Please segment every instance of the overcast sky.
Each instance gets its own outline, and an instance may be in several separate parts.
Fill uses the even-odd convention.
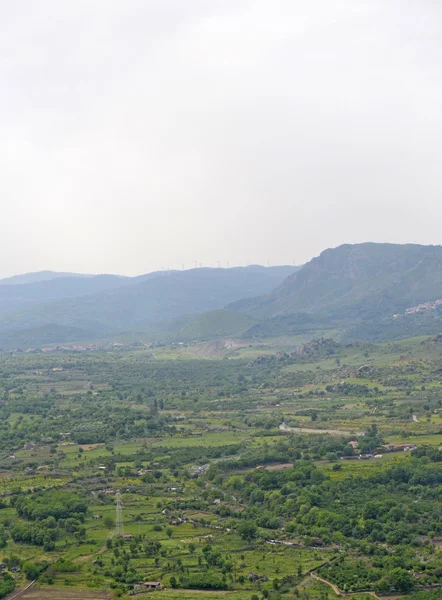
[[[195,261],[204,265],[302,263],[328,247],[347,242],[375,241],[441,243],[442,210],[442,3],[438,0],[23,0],[0,3],[0,276],[43,269],[137,274],[160,268],[192,268]]]

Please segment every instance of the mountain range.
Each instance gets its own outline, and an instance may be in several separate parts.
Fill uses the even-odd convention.
[[[442,298],[442,246],[402,245],[366,243],[355,245],[346,244],[334,249],[325,250],[320,256],[313,259],[301,269],[288,277],[284,282],[269,294],[259,298],[239,302],[233,308],[260,318],[266,318],[297,313],[327,314],[331,318],[357,321],[387,317],[418,304]]]
[[[22,279],[25,283],[0,285],[0,347],[14,347],[14,339],[20,340],[20,346],[26,345],[26,331],[34,344],[41,332],[45,341],[49,337],[53,343],[64,342],[71,336],[77,341],[117,335],[130,332],[136,335],[150,332],[158,337],[164,332],[178,331],[196,315],[220,309],[233,302],[245,297],[260,296],[269,292],[295,271],[296,267],[284,266],[268,267],[253,266],[225,269],[200,268],[183,271],[162,271],[131,278],[112,275],[83,276],[75,274],[56,276],[52,279],[42,278],[37,273],[33,281],[29,275]]]
[[[442,332],[442,297],[442,246],[436,246],[363,243],[354,245],[346,244],[323,252],[302,267],[264,267],[256,265],[241,268],[221,269],[202,268],[185,271],[162,271],[134,277],[43,272],[0,280],[0,347],[7,348],[92,340],[119,336],[170,341],[207,340],[233,336],[247,339],[273,337],[331,331],[342,340],[386,341],[416,335],[434,334]]]

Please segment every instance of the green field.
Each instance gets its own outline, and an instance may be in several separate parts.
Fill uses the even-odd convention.
[[[197,356],[197,347],[164,347],[153,353],[138,351],[88,354],[0,355],[0,444],[0,559],[22,569],[15,573],[17,588],[24,587],[29,576],[39,577],[38,586],[28,591],[24,599],[99,599],[124,598],[145,581],[159,581],[166,589],[156,593],[166,599],[223,597],[242,600],[294,598],[323,600],[335,597],[331,584],[360,600],[368,600],[359,590],[396,594],[438,585],[442,570],[440,510],[442,423],[441,385],[442,349],[419,340],[376,346],[319,343],[317,352],[301,357],[288,351],[294,340],[270,341],[264,349],[257,346],[238,348],[230,356]],[[414,452],[386,452],[384,443],[416,443]],[[117,527],[117,492],[121,499],[122,526]],[[311,578],[311,572],[326,579],[330,585]],[[348,443],[357,439],[358,447],[352,449]],[[358,458],[379,453],[382,458]],[[284,422],[292,431],[279,428]]]

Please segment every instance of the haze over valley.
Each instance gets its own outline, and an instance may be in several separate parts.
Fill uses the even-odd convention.
[[[126,342],[163,343],[205,341],[226,336],[253,339],[303,334],[314,335],[330,329],[338,340],[385,341],[439,332],[442,294],[442,248],[438,246],[379,244],[368,243],[328,249],[303,266],[212,268],[201,268],[184,271],[160,271],[134,277],[110,275],[87,276],[79,274],[40,272],[0,281],[0,347],[24,349],[59,343],[102,341],[123,338]]]

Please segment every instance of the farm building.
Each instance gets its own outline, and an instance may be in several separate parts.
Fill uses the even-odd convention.
[[[382,447],[387,451],[391,451],[389,452],[398,451],[410,451],[415,449],[418,447],[414,444],[409,443],[407,444],[388,444]]]
[[[162,588],[162,586],[161,582],[146,581],[144,584],[145,587],[151,589],[158,589]]]

